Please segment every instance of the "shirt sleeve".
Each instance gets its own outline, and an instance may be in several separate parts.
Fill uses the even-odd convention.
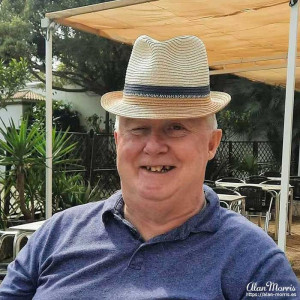
[[[252,277],[247,284],[246,289],[242,298],[243,299],[300,299],[300,283],[292,269],[290,264],[283,252],[279,252],[269,257],[262,262],[258,266]]]

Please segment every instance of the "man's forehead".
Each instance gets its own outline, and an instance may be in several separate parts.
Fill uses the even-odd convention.
[[[135,118],[121,117],[120,115],[119,119],[122,124],[122,125],[137,124],[143,123],[144,124],[166,124],[172,122],[179,123],[188,124],[190,125],[204,123],[202,122],[206,119],[204,118],[193,118],[173,119],[149,119]]]

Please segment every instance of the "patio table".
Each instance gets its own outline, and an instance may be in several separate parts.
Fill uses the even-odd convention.
[[[240,186],[247,185],[262,187],[265,190],[274,191],[276,192],[275,205],[275,240],[278,240],[279,215],[279,209],[280,197],[281,185],[259,184],[250,184],[226,182],[216,182],[216,186],[221,186],[229,188],[235,188]],[[291,234],[292,222],[293,199],[293,186],[289,185],[289,197],[288,218],[288,226],[287,230],[288,234]]]
[[[276,180],[281,181],[281,177],[271,177],[267,176],[268,180]]]
[[[7,230],[19,231],[34,232],[38,229],[44,224],[45,220],[44,220],[42,221],[41,221],[29,223],[24,224],[10,227]]]
[[[13,257],[14,259],[20,250],[20,246],[21,240],[25,237],[29,238],[32,234],[44,224],[45,220],[42,221],[34,222],[10,227],[6,230],[9,231],[15,232],[14,240],[13,245]]]
[[[220,201],[224,201],[225,202],[229,205],[229,209],[236,211],[233,208],[237,206],[240,206],[239,202],[241,201],[241,214],[244,215],[245,215],[245,198],[247,197],[240,195],[235,195],[221,194],[217,194],[219,198]]]

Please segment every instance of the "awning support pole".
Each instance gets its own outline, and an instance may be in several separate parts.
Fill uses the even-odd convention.
[[[283,139],[282,162],[281,185],[280,205],[279,224],[278,245],[281,250],[285,251],[286,245],[287,214],[287,207],[289,195],[289,187],[290,165],[291,154],[292,132],[294,100],[295,76],[295,72],[297,49],[298,14],[298,1],[291,1],[290,4],[291,8],[290,19],[289,44],[287,70],[286,96],[285,101],[285,107],[284,126]]]
[[[41,23],[42,27],[47,29],[46,38],[46,60],[45,58],[46,64],[46,195],[45,214],[46,220],[52,216],[52,32],[54,29],[54,23],[50,23],[50,21],[48,18],[44,18]]]

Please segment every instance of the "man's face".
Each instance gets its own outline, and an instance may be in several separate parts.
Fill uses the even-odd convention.
[[[121,184],[123,192],[132,197],[140,197],[153,200],[158,201],[172,197],[186,197],[201,192],[204,178],[206,165],[208,160],[213,158],[220,141],[222,135],[221,130],[212,130],[205,118],[190,119],[158,120],[144,119],[135,119],[120,117],[119,122],[119,130],[115,134],[115,138],[117,149],[117,165],[121,180]]]

